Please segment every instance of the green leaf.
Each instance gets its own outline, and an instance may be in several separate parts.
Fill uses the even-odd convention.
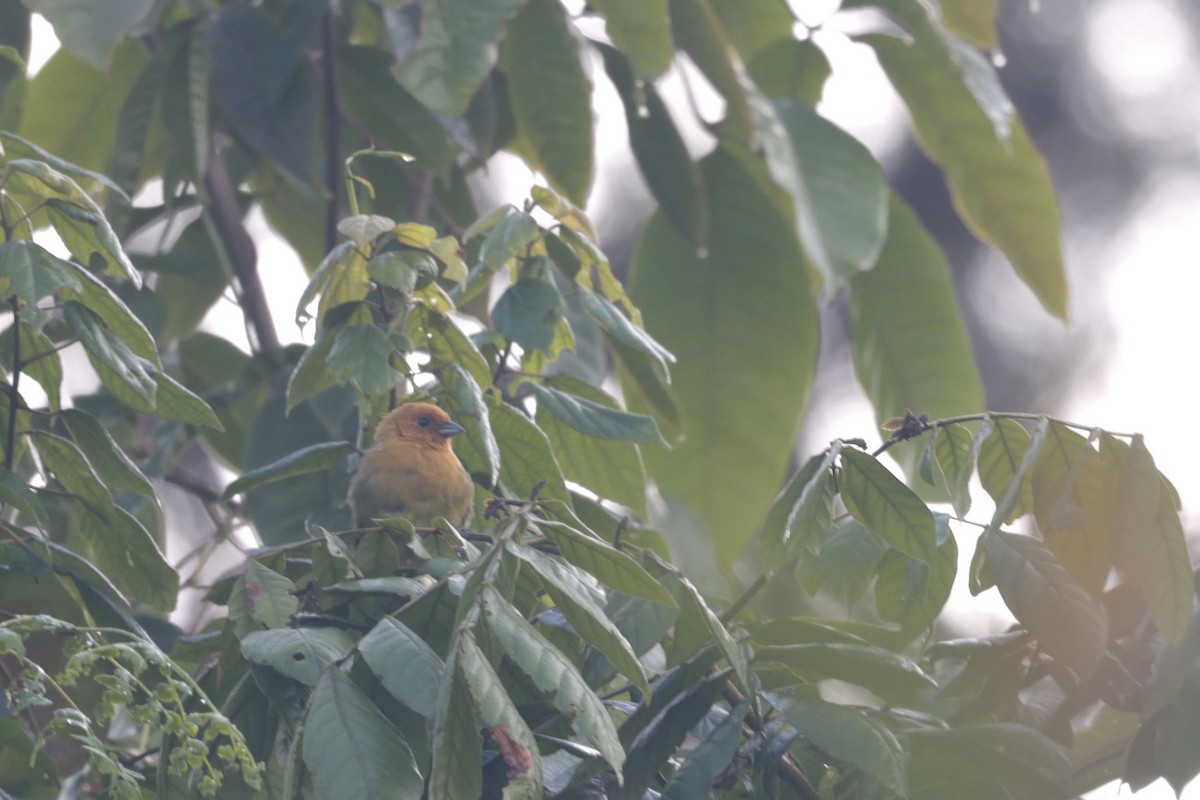
[[[761,49],[746,66],[755,83],[767,97],[774,99],[787,98],[815,107],[820,100],[825,83],[831,72],[831,66],[822,49],[809,38],[802,40],[787,37],[775,41]]]
[[[432,257],[427,253],[415,250],[404,250],[400,251],[387,251],[373,256],[366,264],[367,272],[373,280],[384,286],[406,292],[413,292],[419,283],[428,281],[437,275],[438,269]]]
[[[431,358],[436,363],[455,363],[469,373],[479,387],[491,386],[492,375],[487,363],[476,345],[452,317],[423,304],[414,307],[410,315],[409,333],[418,348],[423,346],[428,348]]]
[[[270,666],[278,672],[307,686],[316,686],[328,666],[344,659],[354,647],[354,639],[345,629],[331,628],[277,628],[268,630],[252,631],[242,638],[240,645],[242,655],[252,663]]]
[[[565,317],[567,306],[554,281],[547,259],[537,257],[522,265],[519,279],[502,294],[491,310],[492,324],[503,336],[527,349],[538,349],[552,357],[556,354],[553,349],[557,327]]]
[[[425,641],[394,617],[385,616],[356,645],[364,660],[390,694],[402,703],[425,717],[434,718],[437,711],[437,701],[445,670],[445,664]]]
[[[158,347],[146,327],[115,292],[90,272],[67,261],[80,283],[59,289],[59,300],[74,300],[87,307],[94,313],[135,353],[151,363],[158,366]]]
[[[350,325],[339,330],[330,348],[327,362],[331,372],[338,381],[351,383],[368,397],[383,395],[404,380],[404,374],[392,366],[392,358],[396,350],[395,344],[382,329],[374,325]]]
[[[7,296],[16,295],[25,306],[34,307],[41,298],[54,294],[64,288],[80,286],[71,265],[51,254],[40,245],[28,240],[12,240],[0,244],[0,295]]]
[[[852,520],[835,528],[821,544],[816,558],[802,558],[796,573],[797,581],[812,596],[823,587],[837,597],[848,606],[856,602],[865,592],[871,580],[876,575],[879,562],[885,551],[884,545],[864,527],[856,521]]]
[[[1141,436],[1136,436],[1128,446],[1106,436],[1102,441],[1102,450],[1116,448],[1119,468],[1119,483],[1112,522],[1119,563],[1145,600],[1155,624],[1167,639],[1178,645],[1186,632],[1193,611],[1194,595],[1193,568],[1179,516],[1161,480],[1155,463]]]
[[[309,75],[305,49],[321,22],[322,8],[317,4],[301,3],[291,8],[289,13],[274,20],[255,5],[230,5],[210,19],[205,31],[210,62],[212,93],[241,139],[300,181],[312,181],[317,173],[317,133],[313,123],[318,112],[316,81]]]
[[[86,60],[99,70],[107,69],[112,50],[125,36],[131,27],[145,18],[155,6],[154,0],[110,0],[101,7],[84,0],[25,0],[30,10],[43,16],[54,28],[54,32],[66,50]]]
[[[155,404],[153,408],[134,406],[135,410],[167,420],[189,424],[200,425],[222,431],[223,427],[212,408],[194,393],[189,390],[165,372],[154,370],[152,375],[156,388]]]
[[[708,795],[716,778],[729,766],[742,740],[742,729],[748,706],[742,704],[733,707],[719,723],[712,727],[671,777],[661,796],[663,800],[690,800]]]
[[[766,570],[771,571],[784,567],[804,547],[823,541],[832,528],[833,495],[829,480],[831,469],[842,447],[839,440],[824,453],[813,456],[800,469],[795,472],[773,502],[760,533],[763,549],[763,560]]]
[[[732,561],[751,537],[770,504],[789,455],[812,378],[817,348],[817,312],[804,263],[789,221],[780,214],[766,176],[752,174],[723,146],[702,162],[712,215],[708,251],[702,254],[658,211],[652,218],[639,243],[635,259],[632,296],[644,315],[647,327],[679,359],[671,373],[687,439],[670,451],[651,449],[643,453],[648,471],[668,500],[682,501],[698,513],[723,562]]]
[[[387,142],[389,147],[413,155],[422,166],[444,177],[448,175],[454,153],[448,137],[433,115],[396,81],[390,71],[392,60],[389,53],[376,47],[359,44],[341,44],[338,50],[338,96],[342,108],[349,118],[363,130],[370,131],[377,141]]]
[[[505,24],[525,5],[526,0],[433,0],[422,5],[419,26],[413,26],[398,9],[388,12],[389,20],[404,28],[403,44],[394,47],[398,63],[391,70],[397,80],[430,110],[449,117],[460,117],[497,61],[497,43],[501,39]]]
[[[488,633],[520,669],[525,672],[540,690],[551,694],[555,709],[571,718],[580,735],[599,750],[606,762],[617,772],[621,770],[625,760],[625,754],[618,739],[617,732],[605,706],[588,685],[570,660],[492,588],[486,586],[481,593],[483,613]]]
[[[578,206],[584,206],[593,177],[594,137],[591,101],[592,84],[583,67],[577,32],[564,7],[558,0],[528,0],[518,16],[509,23],[501,51],[501,64],[507,76],[509,97],[517,130],[532,152],[534,167],[545,175],[550,184]]]
[[[492,666],[477,645],[472,634],[466,631],[459,635],[457,653],[465,684],[483,722],[492,729],[493,737],[499,742],[503,742],[501,753],[506,763],[508,781],[507,794],[512,797],[536,799],[542,797],[542,763],[537,743]]]
[[[782,711],[787,720],[813,745],[833,757],[859,768],[902,797],[908,796],[905,764],[907,757],[903,746],[894,733],[869,710],[854,706],[829,703],[814,695],[800,694],[794,696],[769,694],[770,702]]]
[[[422,794],[423,781],[410,748],[402,736],[370,699],[348,676],[336,668],[329,668],[322,675],[309,702],[303,729],[303,756],[305,765],[312,775],[318,796],[343,798],[347,800],[375,800],[386,797],[398,800],[419,800]]]
[[[366,268],[366,259],[352,242],[346,241],[338,245],[328,253],[315,270],[296,307],[296,324],[303,325],[310,317],[308,309],[314,299],[320,294],[317,315],[318,328],[322,326],[329,310],[341,304],[360,301],[366,297],[371,287],[371,280]]]
[[[170,611],[175,608],[180,585],[179,575],[166,559],[153,538],[137,519],[120,507],[111,506],[100,514],[85,506],[82,523],[95,564],[125,594],[147,603],[161,611]]]
[[[286,413],[289,414],[295,407],[325,390],[337,385],[337,380],[329,369],[328,358],[339,329],[321,327],[316,334],[314,341],[301,355],[289,378],[286,391]]]
[[[1021,424],[1011,419],[993,418],[993,429],[981,446],[978,461],[978,472],[983,487],[997,504],[1004,497],[1030,446],[1030,436]],[[1016,494],[1001,520],[1005,525],[1033,510],[1033,491],[1030,476],[1023,473]]]
[[[554,388],[542,383],[532,383],[530,387],[539,404],[539,409],[543,404],[551,414],[572,428],[593,438],[614,441],[625,441],[646,444],[666,444],[652,417],[620,411],[608,406]]]
[[[614,794],[614,800],[639,800],[645,797],[646,788],[660,776],[660,769],[700,721],[710,713],[727,683],[727,670],[705,676],[704,670],[711,666],[711,659],[700,662],[691,662],[670,673],[656,685],[655,694],[638,708],[621,727],[620,732],[628,756],[624,767],[624,783]],[[695,664],[700,666],[699,670],[688,669]]]
[[[111,493],[97,475],[91,464],[75,444],[68,440],[50,433],[37,431],[33,440],[43,463],[55,476],[67,491],[100,516],[104,516],[114,507]]]
[[[522,212],[510,212],[510,207],[501,207],[507,214],[490,229],[481,246],[479,256],[481,264],[490,271],[496,271],[514,259],[528,255],[532,246],[542,234],[536,221],[530,216]],[[492,215],[485,215],[480,221],[486,220]],[[464,241],[468,240],[465,233]]]
[[[243,493],[263,484],[282,480],[292,476],[325,471],[344,460],[355,449],[349,442],[327,442],[309,446],[296,451],[274,462],[247,472],[229,484],[221,496],[221,501],[225,501],[237,494]]]
[[[539,495],[544,498],[560,500],[570,505],[570,497],[560,468],[545,434],[518,410],[488,394],[485,398],[490,423],[501,453],[501,481],[513,496],[526,497],[535,485],[542,481],[546,482]]]
[[[667,0],[599,0],[593,5],[606,19],[606,31],[613,42],[629,59],[639,80],[649,81],[659,77],[669,67],[674,56]]]
[[[678,48],[688,55],[705,77],[725,100],[727,108],[722,134],[742,142],[749,142],[753,137],[754,125],[745,88],[740,75],[739,67],[735,67],[730,46],[720,20],[715,15],[709,3],[704,0],[670,0],[670,14],[673,38]]]
[[[593,576],[609,588],[637,598],[670,606],[676,605],[673,595],[636,561],[622,551],[595,537],[587,535],[568,525],[550,520],[539,520],[539,528],[546,537],[557,545],[564,559]]]
[[[628,506],[641,515],[645,516],[645,472],[639,449],[633,443],[605,441],[579,431],[553,413],[551,407],[539,401],[537,412],[537,424],[546,434],[562,467],[565,478],[585,487],[599,496]],[[581,381],[561,376],[555,376],[549,380],[553,386],[569,391],[573,396],[617,414],[616,403],[601,390]]]
[[[465,434],[456,440],[455,449],[468,471],[484,476],[487,486],[494,486],[500,474],[500,450],[491,426],[487,405],[481,390],[470,374],[456,363],[450,363],[438,369],[438,377],[445,391],[445,407],[453,419],[465,428]]]
[[[640,170],[652,195],[680,232],[698,246],[703,246],[707,237],[707,197],[700,172],[692,158],[666,104],[652,83],[635,84],[634,70],[626,56],[611,47],[599,46],[606,71],[622,101],[632,150]]]
[[[666,383],[670,382],[667,376],[668,364],[673,364],[676,360],[674,355],[657,341],[643,328],[637,325],[622,313],[614,303],[599,296],[584,287],[580,287],[577,294],[580,304],[588,315],[607,335],[616,344],[649,356],[660,371]]]
[[[45,509],[36,492],[17,475],[7,469],[0,469],[0,502],[16,509],[31,520],[40,528],[44,529],[48,519]]]
[[[918,0],[889,0],[883,6],[898,16],[912,38],[911,43],[888,35],[868,35],[863,39],[873,47],[883,69],[908,108],[920,144],[945,173],[956,209],[976,235],[1000,249],[1049,313],[1064,319],[1067,311],[1067,291],[1060,242],[1059,216],[1048,171],[1018,119],[1011,117],[1011,107],[1000,106],[998,100],[1006,100],[990,64],[941,30]],[[981,105],[980,95],[993,102]]]
[[[696,630],[695,620],[699,620],[707,630],[712,642],[727,661],[732,669],[740,689],[747,696],[753,695],[757,689],[747,656],[739,643],[735,641],[724,624],[710,608],[694,585],[687,579],[678,575],[680,618],[676,628],[678,641],[681,626],[689,626],[688,617],[692,618],[691,629]],[[684,643],[680,643],[682,651],[681,657],[691,657],[697,644],[703,647],[707,642],[693,642],[691,647]]]
[[[939,467],[947,482],[947,486],[956,514],[961,518],[966,516],[971,506],[971,500],[968,488],[968,482],[975,470],[976,460],[979,449],[990,433],[992,424],[986,419],[974,437],[966,426],[959,424],[937,427],[935,434],[935,449]]]
[[[705,0],[719,20],[725,36],[743,61],[748,62],[763,49],[782,40],[792,38],[795,17],[785,0]]]
[[[228,603],[230,620],[234,623],[235,632],[242,638],[253,630],[285,628],[299,608],[299,601],[295,593],[297,588],[291,580],[254,560],[250,560],[243,574],[236,581]]]
[[[763,647],[756,654],[756,662],[775,662],[807,675],[812,682],[832,678],[863,686],[884,699],[896,702],[911,701],[918,693],[937,687],[935,681],[910,659],[879,647],[849,643],[835,643],[826,642]]]
[[[29,140],[8,131],[0,130],[0,144],[10,159],[18,157],[31,158],[45,162],[52,167],[62,173],[75,175],[99,183],[128,202],[129,198],[113,181],[103,174],[84,168],[63,159]],[[56,114],[62,110],[48,103],[50,113]],[[61,124],[61,117],[55,116],[56,120]],[[74,152],[74,148],[64,148]],[[78,78],[78,74],[71,77]]]
[[[995,24],[999,0],[939,0],[942,22],[947,30],[961,37],[971,44],[984,50],[999,50],[999,45]]]
[[[61,412],[61,417],[76,444],[95,469],[103,478],[110,488],[136,493],[158,501],[155,489],[149,480],[113,439],[98,419],[85,412],[77,409],[66,409]]]
[[[430,800],[454,800],[461,797],[479,797],[482,790],[482,776],[478,766],[482,757],[482,742],[468,688],[461,669],[457,668],[457,657],[452,655],[438,701],[438,713],[434,720],[432,739],[432,762],[429,783]]]
[[[874,407],[877,423],[910,410],[939,418],[983,409],[983,392],[944,256],[909,208],[893,196],[887,226],[887,239],[874,269],[856,275],[850,283],[851,346],[856,376]]]
[[[87,308],[73,301],[66,301],[63,310],[63,318],[82,343],[90,361],[104,385],[121,401],[137,410],[155,407],[157,384],[147,370],[147,364],[128,347],[123,340],[103,324],[99,317]]]
[[[590,597],[574,570],[539,551],[521,546],[510,546],[507,550],[535,571],[547,593],[581,639],[602,653],[618,671],[648,693],[649,687],[642,668],[631,646],[598,604]]]
[[[850,514],[880,540],[900,551],[929,565],[935,565],[937,557],[937,536],[933,515],[919,497],[872,456],[852,448],[845,448],[840,455],[843,471],[840,483],[841,495]]]
[[[938,561],[932,566],[894,550],[885,553],[879,564],[875,593],[876,609],[881,619],[899,624],[904,635],[910,638],[917,635],[934,621],[948,600],[958,566],[958,547],[949,526],[949,516],[935,513],[938,539]]]
[[[797,229],[805,255],[821,272],[831,293],[874,266],[885,243],[888,219],[888,192],[882,168],[865,146],[805,104],[787,100],[778,100],[774,106],[790,142],[790,157],[782,161],[768,156],[767,162],[775,179],[791,196],[794,202]]]
[[[1031,537],[989,528],[984,534],[984,542],[992,575],[1003,599],[1018,621],[1037,638],[1041,649],[1074,671],[1079,680],[1085,680],[1091,675],[1104,653],[1107,642],[1107,619],[1104,611],[1070,575],[1045,545]]]

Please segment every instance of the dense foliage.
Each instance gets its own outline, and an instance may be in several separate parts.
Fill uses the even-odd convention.
[[[0,791],[19,797],[611,797],[988,798],[1072,796],[1120,777],[1137,787],[1163,775],[1178,789],[1200,770],[1193,575],[1175,492],[1140,438],[1032,414],[988,413],[943,256],[865,147],[813,110],[830,65],[782,0],[607,0],[569,9],[557,0],[187,2],[0,0],[0,284],[7,308],[0,401],[0,681]],[[874,9],[881,26],[858,38],[876,53],[968,225],[1002,252],[1049,313],[1063,317],[1067,301],[1051,183],[991,66],[993,2],[845,0],[841,12]],[[474,524],[417,529],[399,517],[352,529],[345,489],[379,416],[405,399],[432,399],[466,428],[455,448],[477,485]],[[640,234],[627,293],[583,208],[595,174],[592,93],[601,69],[622,102],[633,155],[658,206]],[[883,426],[789,463],[816,368],[822,295],[846,297],[854,369]],[[280,346],[267,303],[273,272],[258,260],[246,220],[257,208],[302,257],[311,279],[294,306],[312,344]],[[656,81],[673,68],[710,85],[724,103],[706,156],[694,161]],[[937,624],[956,577],[977,593],[995,588],[1017,621],[1010,631],[978,639],[945,639]],[[504,149],[544,176],[522,205],[476,210],[466,179]],[[226,293],[245,314],[250,353],[199,325]],[[32,10],[51,22],[64,46],[34,78],[25,77]],[[182,630],[167,617],[197,587],[220,612],[199,630]],[[205,559],[249,530],[256,542],[234,570],[213,578]],[[960,536],[979,532],[968,576],[959,574]],[[33,239],[49,227],[63,240],[63,258]]]

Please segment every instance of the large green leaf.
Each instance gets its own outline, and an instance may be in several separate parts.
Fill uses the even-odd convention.
[[[315,124],[318,112],[316,84],[304,55],[310,39],[320,22],[324,9],[321,3],[295,2],[277,25],[257,6],[237,4],[227,7],[212,19],[207,32],[213,94],[241,137],[264,156],[277,164],[301,181],[312,180],[316,174],[317,128]]]
[[[665,103],[653,84],[635,84],[633,69],[627,59],[615,49],[602,47],[600,51],[604,59],[606,71],[621,99],[629,132],[630,144],[640,170],[652,194],[680,231],[700,247],[706,240],[707,217],[706,195],[699,169],[693,161]]]
[[[501,453],[501,479],[505,487],[517,496],[526,497],[536,484],[545,481],[540,493],[540,497],[570,502],[570,497],[560,468],[545,434],[521,412],[489,394],[485,397],[491,426]]]
[[[796,226],[805,255],[821,271],[830,292],[834,291],[874,266],[884,246],[888,220],[888,192],[882,168],[865,146],[805,104],[787,100],[775,102],[775,109],[790,141],[790,158],[768,158],[773,177],[792,197],[796,214]]]
[[[908,637],[914,637],[934,621],[948,600],[958,566],[958,546],[949,526],[949,516],[935,513],[938,538],[938,562],[933,567],[893,549],[885,553],[878,566],[878,576],[875,588],[876,609],[881,619],[900,624],[902,633]]]
[[[944,171],[954,203],[966,223],[978,236],[1000,248],[1049,313],[1064,318],[1067,311],[1067,290],[1060,244],[1059,216],[1048,171],[1020,121],[1011,115],[1011,109],[989,62],[950,36],[931,18],[929,9],[917,0],[889,0],[880,4],[897,16],[910,34],[911,42],[883,34],[866,35],[888,77],[910,111],[918,141]]]
[[[729,562],[740,552],[767,510],[786,464],[811,383],[817,351],[817,313],[807,272],[789,221],[782,216],[765,175],[752,176],[738,159],[721,147],[702,164],[712,212],[708,251],[700,252],[659,212],[652,217],[637,250],[632,296],[645,315],[646,325],[679,360],[672,371],[674,390],[682,410],[686,439],[669,452],[648,449],[643,455],[649,471],[666,497],[685,503],[699,513],[722,559]]]
[[[393,617],[388,616],[380,620],[358,644],[358,648],[367,664],[378,677],[383,685],[393,697],[424,716],[431,718],[435,716],[445,665],[433,650],[413,631]]]
[[[148,479],[112,438],[99,420],[80,409],[65,409],[61,417],[77,446],[110,488],[133,492],[156,500],[156,494],[153,486]]]
[[[557,545],[562,556],[569,562],[585,570],[609,588],[637,598],[666,605],[675,605],[672,595],[637,562],[624,552],[593,536],[585,534],[568,525],[550,520],[540,520],[539,526],[546,537]]]
[[[792,38],[795,17],[785,0],[705,0],[706,5],[711,8],[719,20],[724,34],[743,62],[749,62],[762,50],[782,40]]]
[[[128,40],[115,51],[112,65],[91,66],[66,48],[54,54],[29,84],[18,134],[51,152],[66,155],[82,168],[104,170],[113,140],[122,103],[141,69],[150,58],[140,42]]]
[[[902,797],[908,796],[905,764],[907,759],[903,746],[894,733],[870,710],[859,707],[826,702],[814,694],[770,695],[771,702],[782,711],[787,720],[813,745],[831,756],[859,768]]]
[[[64,289],[79,288],[79,283],[70,264],[52,254],[40,245],[28,240],[17,239],[0,243],[0,294],[6,297],[17,296],[25,306],[34,307],[40,299]]]
[[[111,52],[132,26],[145,18],[155,6],[154,0],[108,0],[102,6],[83,0],[24,0],[31,10],[45,17],[51,24],[64,49],[86,60],[99,70],[107,69]]]
[[[841,495],[850,514],[880,540],[900,551],[929,565],[937,566],[936,528],[933,516],[924,502],[874,457],[853,448],[845,448],[841,455],[843,471],[840,486]]]
[[[641,515],[645,516],[645,472],[639,449],[632,442],[606,441],[582,432],[555,414],[539,400],[537,415],[538,425],[546,434],[563,469],[564,477],[585,487],[599,496],[628,506]],[[552,379],[553,386],[568,390],[577,399],[582,399],[617,414],[615,402],[596,387],[575,379],[556,376]]]
[[[399,63],[391,69],[397,80],[430,110],[453,118],[461,115],[497,60],[498,46],[505,23],[525,5],[526,0],[428,0],[420,5],[419,23],[414,26],[409,22],[412,18],[399,9],[388,11],[389,21],[408,30],[405,36],[395,38],[404,43],[394,48]]]
[[[102,516],[88,507],[83,512],[83,526],[90,545],[94,562],[125,594],[143,601],[163,611],[170,611],[175,607],[180,584],[179,575],[166,559],[154,539],[138,520],[121,507],[111,507]]]
[[[727,109],[721,134],[748,143],[753,137],[754,124],[745,87],[731,53],[731,46],[720,21],[706,0],[670,0],[669,7],[673,38],[678,48],[688,55],[726,102]]]
[[[862,686],[886,699],[911,699],[918,693],[936,687],[935,681],[910,659],[879,647],[849,643],[833,643],[826,642],[786,645],[762,648],[756,654],[756,662],[774,662],[782,664],[807,676],[814,682],[828,678],[833,678]]]
[[[948,30],[976,46],[986,50],[996,50],[999,46],[996,30],[996,17],[999,0],[938,0],[943,23]]]
[[[774,501],[761,530],[764,567],[772,571],[783,567],[806,546],[821,542],[832,528],[833,496],[829,480],[832,467],[842,445],[838,442],[824,453],[813,456],[792,476]]]
[[[715,779],[728,767],[742,740],[742,729],[748,707],[743,704],[732,708],[720,722],[713,726],[672,776],[661,796],[665,800],[689,800],[709,794]]]
[[[466,686],[483,723],[490,727],[506,764],[508,781],[506,796],[515,800],[536,800],[542,797],[542,766],[538,744],[495,671],[476,643],[472,634],[465,630],[459,637],[457,652]]]
[[[936,418],[982,410],[983,392],[944,256],[909,208],[893,196],[887,228],[887,241],[873,270],[855,275],[850,284],[851,346],[856,375],[872,403],[878,422],[911,411]]]
[[[1096,604],[1086,590],[1076,582],[1045,545],[1031,537],[988,528],[983,536],[992,576],[1006,604],[1020,622],[1038,639],[1040,648],[1073,670],[1080,681],[1089,677],[1104,654],[1107,641],[1107,618],[1103,608]]]
[[[493,588],[485,587],[482,594],[484,616],[488,633],[520,669],[525,672],[539,689],[550,694],[555,708],[572,719],[581,736],[597,749],[614,770],[620,771],[625,760],[625,754],[618,739],[616,729],[604,705],[584,680],[570,660],[548,640]]]
[[[249,560],[245,571],[235,584],[228,603],[229,617],[238,635],[243,636],[255,630],[285,628],[299,608],[295,584],[285,576],[254,560]]]
[[[638,78],[647,81],[657,78],[669,67],[674,56],[668,9],[668,0],[598,0],[593,4],[605,18],[607,33],[614,43],[628,58]]]
[[[507,76],[512,111],[519,133],[531,150],[535,167],[545,174],[551,185],[580,207],[585,203],[593,177],[593,126],[591,108],[591,82],[583,68],[577,35],[564,7],[559,0],[527,0],[525,7],[510,24],[502,48],[502,64]]]
[[[582,640],[598,650],[624,675],[645,691],[650,691],[642,668],[631,646],[597,602],[591,597],[579,572],[532,548],[510,546],[509,551],[534,570],[547,593]]]
[[[983,443],[978,458],[978,472],[982,485],[995,502],[1001,502],[1019,468],[1030,445],[1030,436],[1021,424],[1011,419],[998,418],[993,420],[993,428]],[[1022,515],[1033,512],[1032,484],[1028,475],[1023,473],[1013,500],[1000,520],[1007,525]]]
[[[445,674],[438,697],[432,732],[432,761],[429,782],[429,795],[432,800],[450,800],[479,797],[482,790],[482,776],[478,766],[482,755],[482,739],[476,719],[476,714],[460,661],[459,648],[454,646],[447,660]]]
[[[249,632],[240,642],[241,653],[251,662],[269,666],[284,675],[308,686],[316,686],[328,666],[342,660],[354,648],[354,639],[348,632],[339,628],[279,628]]]
[[[423,780],[409,747],[402,736],[370,699],[348,676],[335,667],[331,667],[322,675],[310,699],[303,730],[303,757],[319,796],[343,798],[347,800],[377,800],[384,797],[398,800],[418,800],[422,796]]]
[[[1106,435],[1102,440],[1102,452],[1115,450],[1119,476],[1112,525],[1118,562],[1146,601],[1155,624],[1168,639],[1178,644],[1186,632],[1194,604],[1193,568],[1177,511],[1161,481],[1154,460],[1139,435],[1128,446]]]

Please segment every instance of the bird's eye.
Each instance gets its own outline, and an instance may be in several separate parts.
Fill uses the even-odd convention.
[[[427,427],[431,424],[429,417],[422,416],[417,419],[417,422],[420,427]]]

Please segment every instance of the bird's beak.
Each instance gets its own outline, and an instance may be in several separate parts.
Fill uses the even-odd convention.
[[[465,430],[462,426],[452,421],[448,421],[437,427],[437,433],[444,437],[450,437],[464,432]]]

